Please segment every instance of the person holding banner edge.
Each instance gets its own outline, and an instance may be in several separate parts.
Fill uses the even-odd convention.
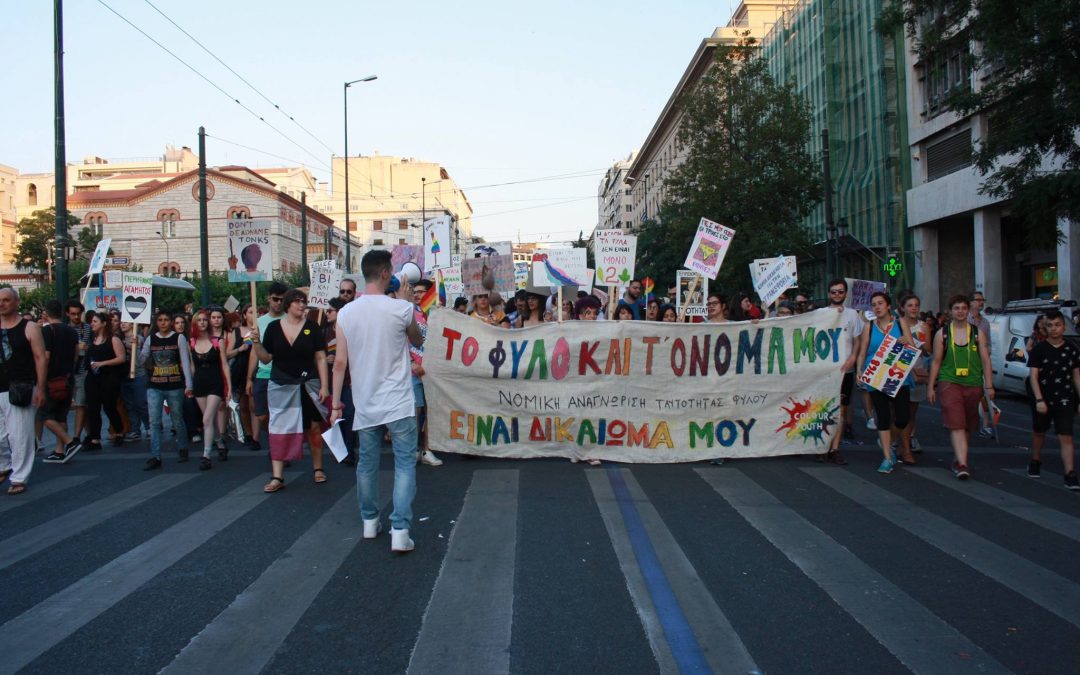
[[[897,461],[891,450],[891,439],[894,428],[900,440],[900,455],[902,463],[914,465],[915,461],[908,445],[908,439],[903,436],[902,431],[909,423],[910,413],[910,390],[912,379],[910,374],[893,397],[875,389],[869,391],[877,420],[878,434],[884,458],[878,469],[879,473],[888,474],[892,472]],[[871,298],[871,308],[875,316],[861,337],[857,362],[862,364],[860,372],[865,372],[886,336],[892,336],[902,344],[915,346],[906,324],[896,320],[891,311],[891,299],[885,292],[874,292]]]
[[[991,380],[992,374],[987,336],[968,321],[969,301],[965,295],[956,295],[949,299],[950,320],[934,336],[933,358],[928,386],[927,400],[932,405],[940,398],[944,425],[949,431],[954,454],[952,472],[960,481],[970,478],[968,464],[968,434],[977,431],[979,426],[979,406],[984,394],[993,400],[996,394]],[[940,391],[934,389],[940,377],[941,383]]]

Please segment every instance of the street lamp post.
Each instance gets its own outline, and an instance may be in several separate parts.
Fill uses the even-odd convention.
[[[165,276],[171,276],[171,264],[168,241],[164,233],[164,229],[169,221],[163,221],[163,231],[156,232],[163,241],[166,248],[166,272]]]
[[[344,226],[346,245],[346,258],[345,265],[346,273],[351,273],[351,235],[349,231],[350,206],[349,199],[349,180],[348,129],[347,96],[349,88],[352,84],[372,81],[378,78],[375,74],[355,80],[345,82],[343,88],[344,110],[344,151],[345,169],[344,173],[345,189],[345,221]]]

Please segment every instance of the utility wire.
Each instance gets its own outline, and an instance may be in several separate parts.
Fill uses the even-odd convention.
[[[148,5],[213,58],[246,85],[316,141],[333,154],[334,149],[324,142],[296,120],[293,116],[285,111],[276,103],[226,63],[213,52],[161,10],[149,0],[144,0]]]
[[[594,199],[595,195],[586,197],[561,201],[548,204],[537,205],[509,210],[472,216],[473,220],[499,215],[523,211],[556,206],[582,201],[585,199]]]
[[[275,127],[253,110],[238,99],[230,94],[221,87],[166,47],[102,0],[96,0],[104,7],[171,56],[202,79],[266,125],[294,145],[313,157],[318,158],[318,156],[302,146],[279,129]],[[330,168],[319,158],[318,162],[322,167]]]

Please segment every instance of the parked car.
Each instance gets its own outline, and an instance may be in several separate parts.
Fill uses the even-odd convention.
[[[1073,315],[1077,309],[1075,301],[1036,300],[1011,301],[1002,309],[988,309],[984,314],[990,324],[991,354],[994,389],[1023,395],[1027,393],[1025,384],[1029,375],[1026,342],[1032,335],[1035,323],[1040,314],[1051,309],[1059,309],[1066,317],[1065,339],[1080,347],[1080,336],[1075,327]]]

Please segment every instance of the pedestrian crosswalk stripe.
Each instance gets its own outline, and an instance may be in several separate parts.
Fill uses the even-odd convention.
[[[193,478],[197,474],[166,474],[144,480],[124,490],[67,513],[61,518],[57,518],[5,539],[0,551],[0,569],[4,569],[11,565],[74,535],[78,534],[142,503]]]
[[[997,508],[1019,518],[1076,541],[1080,542],[1080,519],[988,485],[969,480],[964,482],[957,481],[947,472],[940,469],[918,468],[910,468],[905,471],[914,473],[920,477],[933,481],[945,487],[967,495],[973,499]]]
[[[355,491],[348,491],[222,612],[196,636],[161,673],[258,673],[270,662],[277,650],[362,537],[362,524]],[[385,471],[379,474],[381,496],[391,491],[391,472]],[[373,541],[388,547],[388,537],[384,536]]]
[[[26,666],[39,656],[106,611],[200,546],[226,527],[263,502],[268,495],[261,489],[266,480],[264,475],[243,484],[191,515],[0,626],[0,654],[4,655],[0,665],[0,672],[14,672]],[[297,477],[299,472],[291,472],[291,478]]]
[[[825,592],[904,665],[915,673],[950,673],[968,669],[984,673],[1006,673],[1010,672],[953,627],[934,614],[855,555],[741,472],[733,468],[695,469],[699,475],[752,526]]]
[[[914,505],[897,495],[862,479],[850,472],[816,467],[801,469],[829,487],[979,572],[995,580],[1076,626],[1080,626],[1080,586],[1068,580],[921,507]]]
[[[61,476],[39,483],[34,483],[31,489],[22,495],[18,499],[6,500],[0,504],[0,513],[16,508],[59,493],[70,488],[80,485],[96,478],[98,476],[82,475],[73,475],[71,476]]]
[[[646,604],[630,590],[651,642],[661,637],[656,632],[659,627],[674,663],[666,662],[665,653],[657,654],[662,673],[694,667],[708,669],[718,673],[749,673],[757,671],[757,666],[742,641],[629,469],[610,467],[604,471],[586,471],[598,507],[602,513],[610,537],[627,539],[616,550],[622,567],[632,564],[637,570],[644,587],[636,590],[646,592],[650,602]],[[623,558],[628,552],[634,557],[632,562]]]
[[[510,673],[510,647],[512,626],[519,490],[519,470],[475,470],[420,628],[407,671],[416,674],[439,673],[443,674]]]

